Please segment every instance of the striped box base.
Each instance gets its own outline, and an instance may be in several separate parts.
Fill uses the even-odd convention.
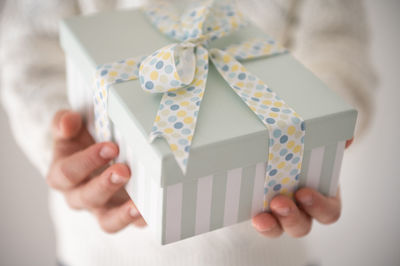
[[[131,170],[132,176],[126,187],[128,193],[135,203],[159,243],[166,244],[223,227],[247,220],[262,211],[266,162],[262,162],[241,168],[232,169],[206,176],[190,181],[162,187],[154,181],[149,170],[143,165],[149,165],[149,162],[143,163],[143,151],[135,147],[132,141],[136,138],[131,135],[129,140],[124,138],[114,126],[114,137],[120,148],[120,153],[118,161],[127,163]],[[325,195],[334,196],[336,192],[345,143],[345,141],[305,150],[300,181],[300,187],[307,186],[318,190]],[[70,102],[73,108],[81,112],[85,117],[90,132],[93,133],[93,123],[92,100],[90,87],[71,60],[67,56],[67,66],[68,88]],[[156,162],[153,167],[162,167]]]

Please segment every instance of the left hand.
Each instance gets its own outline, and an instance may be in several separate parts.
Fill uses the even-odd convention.
[[[313,219],[314,219],[323,224],[330,224],[335,222],[339,219],[341,211],[341,206],[340,193],[338,189],[336,197],[327,197],[310,188],[302,188],[295,193],[295,198],[298,203],[298,205],[291,199],[289,197],[282,195],[277,196],[272,199],[270,205],[271,213],[260,213],[252,219],[253,225],[257,231],[267,237],[274,238],[279,237],[284,232],[291,236],[296,238],[305,236],[310,232]]]

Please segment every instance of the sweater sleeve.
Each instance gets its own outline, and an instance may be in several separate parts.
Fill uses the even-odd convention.
[[[51,159],[51,148],[52,142],[50,131],[52,118],[57,110],[68,107],[65,83],[64,56],[58,42],[58,25],[60,18],[76,13],[77,9],[73,1],[49,0],[38,1],[28,0],[10,0],[5,3],[2,16],[0,44],[0,60],[2,68],[0,74],[2,103],[8,115],[12,131],[19,145],[34,165],[38,168],[43,176],[46,172]]]
[[[305,0],[298,6],[297,23],[297,28],[294,28],[294,36],[292,50],[294,55],[307,67],[359,111],[355,135],[356,139],[364,133],[373,115],[373,96],[377,81],[376,75],[370,61],[369,50],[370,41],[367,20],[363,2],[359,0],[348,1],[344,0]]]

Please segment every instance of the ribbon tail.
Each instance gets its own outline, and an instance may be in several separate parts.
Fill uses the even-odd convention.
[[[108,116],[108,93],[109,87],[115,83],[117,83],[125,81],[138,79],[139,66],[144,57],[131,57],[123,60],[108,64],[102,64],[97,67],[95,75],[95,83],[93,87],[94,122],[95,124],[95,135],[94,137],[97,142],[112,140],[112,124]]]
[[[250,73],[231,55],[221,50],[215,49],[210,50],[211,59],[219,72],[237,94],[257,116],[267,128],[269,135],[269,150],[264,187],[264,211],[269,211],[269,204],[271,199],[278,194],[283,194],[292,197],[294,192],[298,187],[302,161],[304,146],[305,125],[303,119],[274,92],[260,79]]]
[[[190,148],[195,130],[200,105],[204,94],[206,81],[208,72],[208,52],[204,47],[198,46],[195,51],[196,63],[196,69],[194,79],[189,85],[174,91],[165,92],[162,98],[159,109],[150,134],[150,142],[158,137],[162,137],[167,141],[182,172],[186,174],[187,167]]]

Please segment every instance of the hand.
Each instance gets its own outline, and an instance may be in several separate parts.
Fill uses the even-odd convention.
[[[53,152],[53,159],[47,177],[47,181],[49,186],[63,193],[69,206],[74,209],[84,209],[89,211],[95,215],[102,229],[106,232],[111,233],[119,231],[132,223],[138,226],[146,226],[145,222],[125,191],[122,185],[126,184],[130,177],[130,170],[125,164],[114,164],[110,166],[107,164],[118,155],[118,146],[111,142],[95,143],[83,124],[81,116],[78,113],[64,110],[57,113],[54,118],[52,128],[54,145]]]
[[[275,238],[280,236],[284,232],[291,236],[296,238],[304,236],[310,232],[313,218],[323,224],[330,224],[335,222],[339,219],[341,210],[341,203],[339,189],[336,196],[337,197],[326,197],[311,188],[302,188],[295,193],[295,198],[298,203],[298,207],[293,200],[288,197],[283,195],[279,195],[273,198],[270,203],[271,213],[261,213],[254,217],[252,221],[255,228],[262,234],[268,237]]]

